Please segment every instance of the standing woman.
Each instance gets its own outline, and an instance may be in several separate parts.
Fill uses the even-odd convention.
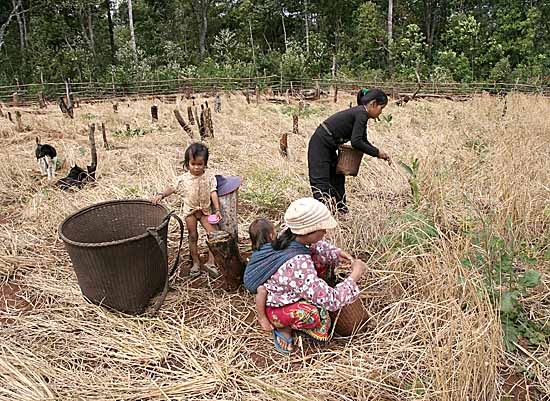
[[[328,206],[334,202],[338,212],[344,214],[348,212],[345,193],[345,176],[336,173],[337,157],[337,150],[339,145],[351,140],[351,147],[371,156],[385,160],[391,164],[391,159],[387,153],[375,147],[367,139],[367,124],[369,118],[377,119],[388,102],[388,96],[380,89],[368,89],[364,88],[358,92],[357,99],[358,106],[338,112],[320,124],[310,139],[308,147],[308,163],[310,184],[314,198],[323,202]]]

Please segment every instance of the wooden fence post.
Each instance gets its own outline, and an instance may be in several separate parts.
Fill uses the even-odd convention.
[[[158,106],[156,105],[152,105],[151,108],[151,112],[152,122],[154,123],[158,122]]]

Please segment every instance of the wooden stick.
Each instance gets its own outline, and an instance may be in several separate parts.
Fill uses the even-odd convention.
[[[334,103],[337,103],[338,95],[338,88],[336,85],[334,88]]]
[[[180,125],[189,136],[192,140],[193,138],[193,133],[191,129],[186,123],[180,113],[178,109],[174,109],[174,114],[177,120]]]

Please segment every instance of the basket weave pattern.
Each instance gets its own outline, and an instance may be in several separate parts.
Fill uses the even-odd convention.
[[[142,313],[151,299],[163,286],[167,278],[168,270],[162,251],[154,237],[146,229],[154,226],[158,234],[163,241],[164,253],[167,253],[166,245],[168,221],[162,222],[168,211],[161,205],[155,205],[143,200],[122,200],[106,202],[90,206],[71,215],[60,225],[59,232],[71,259],[83,295],[91,301],[121,311],[134,314]]]
[[[338,159],[336,169],[337,174],[353,176],[357,176],[361,163],[363,155],[363,152],[355,149],[348,145],[340,145],[338,148]]]

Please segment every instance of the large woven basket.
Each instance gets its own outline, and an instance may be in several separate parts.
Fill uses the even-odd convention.
[[[167,293],[169,276],[173,273],[178,263],[183,233],[183,224],[179,218],[166,210],[163,206],[154,204],[144,200],[118,200],[96,204],[83,209],[67,217],[59,226],[59,234],[71,259],[83,295],[92,302],[131,314],[143,313],[153,296],[161,290],[161,295],[153,307],[153,312],[159,309]],[[172,216],[180,223],[180,244],[174,264],[169,274],[167,254],[167,237],[169,221]]]
[[[360,296],[352,303],[343,307],[339,312],[334,313],[332,317],[335,322],[335,332],[343,336],[347,336],[364,331],[366,328],[366,322],[369,318],[369,314],[363,305]]]
[[[338,150],[338,159],[336,169],[337,174],[353,176],[357,176],[361,163],[363,155],[363,152],[360,151],[353,148],[349,145],[339,145]]]

